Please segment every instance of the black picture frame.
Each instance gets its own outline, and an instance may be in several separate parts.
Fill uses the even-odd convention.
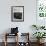
[[[11,6],[11,21],[14,22],[23,22],[24,20],[24,6]]]

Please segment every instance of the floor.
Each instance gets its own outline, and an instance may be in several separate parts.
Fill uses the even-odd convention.
[[[7,46],[15,46],[15,43],[10,42],[10,44],[9,42]],[[32,43],[34,42],[30,43],[31,45],[29,46],[37,46],[37,43]],[[0,41],[0,46],[4,46],[4,45],[3,41],[2,44]],[[43,43],[45,44],[40,46],[46,46],[46,43]],[[24,46],[26,45],[22,45],[20,46]]]

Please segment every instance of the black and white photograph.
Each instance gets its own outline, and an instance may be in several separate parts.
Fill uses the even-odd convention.
[[[12,6],[11,9],[11,21],[14,22],[23,22],[24,20],[24,6]]]

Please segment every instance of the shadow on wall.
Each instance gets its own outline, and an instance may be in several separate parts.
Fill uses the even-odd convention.
[[[36,31],[33,27],[32,29],[32,25],[29,26],[30,31],[29,34],[30,34],[30,38],[31,42],[35,41],[35,43],[37,39],[33,36],[33,33],[37,32]]]
[[[7,28],[9,29],[3,30],[3,31],[0,35],[0,42],[3,42],[4,40],[4,36],[6,32],[8,33],[12,32],[11,31],[10,32],[11,28]]]

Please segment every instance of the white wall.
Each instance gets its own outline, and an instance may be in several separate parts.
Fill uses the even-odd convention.
[[[19,31],[22,32],[30,32],[31,36],[32,34],[33,31],[32,31],[30,26],[33,24],[36,24],[36,0],[0,0],[0,34],[1,34],[6,31],[8,29],[12,27],[17,27],[15,26],[19,27]],[[24,6],[24,22],[11,22],[11,6]],[[8,32],[9,31],[7,31],[7,32]]]

